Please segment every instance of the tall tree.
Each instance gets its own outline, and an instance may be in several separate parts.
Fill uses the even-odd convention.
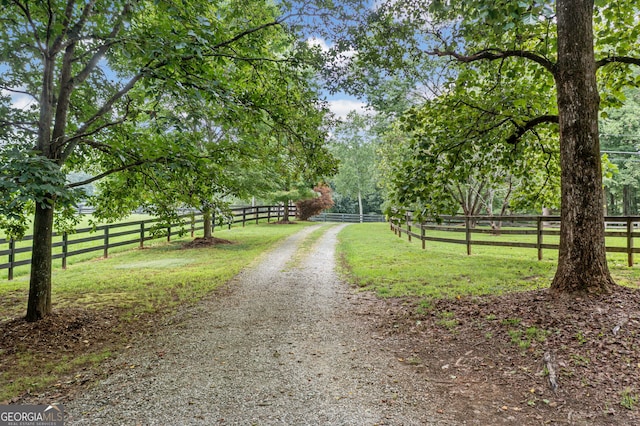
[[[521,130],[524,123],[543,114],[549,102],[548,94],[522,100],[520,93],[531,84],[526,73],[505,87],[482,77],[483,67],[464,73],[464,85],[455,82],[436,97],[408,110],[395,125],[397,131],[384,138],[388,146],[385,150],[388,178],[392,183],[389,195],[392,205],[410,207],[420,216],[437,216],[443,213],[455,214],[461,210],[466,215],[476,215],[493,203],[493,194],[504,192],[501,210],[512,209],[539,208],[543,205],[558,205],[559,199],[559,153],[553,137],[554,122],[543,128],[539,125],[535,132],[525,132],[521,135],[513,135]],[[394,155],[394,147],[404,151],[403,155]],[[507,63],[502,65],[503,72],[511,71]],[[399,140],[393,134],[404,133],[404,137]],[[513,104],[509,110],[505,109],[504,104]],[[487,214],[494,213],[492,207]]]
[[[502,72],[501,65],[513,62],[520,64],[522,72],[528,70],[537,81],[551,80],[557,103],[549,107],[550,112],[520,124],[515,134],[520,137],[544,123],[558,122],[561,175],[561,216],[562,220],[558,268],[550,289],[556,293],[598,293],[611,291],[614,284],[607,267],[604,239],[603,194],[598,128],[599,90],[606,104],[617,96],[622,86],[639,83],[630,71],[630,66],[640,64],[637,54],[639,31],[637,20],[639,8],[637,2],[628,0],[598,1],[594,10],[594,0],[558,0],[554,3],[509,0],[497,2],[484,0],[444,1],[393,0],[378,4],[369,16],[366,28],[353,31],[355,44],[350,48],[359,52],[355,62],[377,61],[389,66],[386,70],[415,70],[415,62],[424,63],[426,57],[443,58],[452,62],[439,63],[440,68],[454,63],[471,70],[483,62],[495,63],[493,75],[496,82],[510,77]],[[457,79],[460,67],[454,65],[452,77]],[[598,88],[596,75],[605,76]]]
[[[376,165],[376,152],[377,144],[375,140],[375,135],[372,130],[369,117],[351,112],[344,121],[337,124],[333,133],[332,150],[340,161],[340,168],[333,180],[336,191],[342,195],[358,201],[358,211],[361,216],[364,214],[363,199],[372,195],[377,191],[376,184],[377,180]]]
[[[252,109],[265,116],[272,112],[258,104],[237,82],[239,78],[260,79],[259,63],[297,62],[293,50],[283,50],[282,43],[292,44],[286,37],[276,40],[270,35],[281,31],[284,18],[271,2],[260,0],[220,2],[153,0],[65,0],[44,2],[39,0],[6,0],[0,10],[0,88],[4,97],[0,113],[3,156],[11,159],[0,172],[1,200],[0,213],[10,218],[15,231],[25,224],[24,214],[34,213],[32,260],[27,320],[38,320],[51,312],[51,265],[53,218],[57,207],[73,204],[75,194],[72,189],[119,173],[142,169],[150,164],[171,168],[188,167],[197,147],[182,140],[168,140],[150,132],[148,126],[155,118],[159,105],[157,95],[168,92],[176,96],[196,96],[233,111]],[[26,109],[8,105],[6,93],[31,98],[32,106]],[[67,171],[88,171],[94,176],[83,182],[65,184]],[[255,69],[253,75],[246,75],[247,68]]]

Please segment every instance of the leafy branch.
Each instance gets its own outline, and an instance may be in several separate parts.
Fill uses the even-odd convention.
[[[515,144],[521,139],[524,134],[533,129],[539,125],[545,123],[550,123],[557,124],[559,121],[559,115],[542,115],[528,121],[523,125],[521,125],[512,120],[511,121],[516,127],[516,131],[512,135],[507,138],[506,142],[510,144]]]
[[[524,50],[508,50],[486,49],[471,55],[463,55],[454,51],[448,50],[441,50],[436,48],[436,49],[426,52],[427,54],[442,57],[451,57],[460,62],[467,63],[483,60],[490,60],[490,61],[513,57],[525,58],[537,63],[553,74],[555,74],[556,65],[551,61],[544,57],[533,52]]]

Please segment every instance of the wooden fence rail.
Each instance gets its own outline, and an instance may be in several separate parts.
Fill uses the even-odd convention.
[[[404,218],[391,218],[390,227],[393,232],[400,237],[404,232],[410,242],[414,237],[420,240],[425,250],[427,241],[461,244],[466,246],[467,254],[471,255],[473,245],[525,248],[537,249],[538,260],[543,259],[543,249],[559,250],[559,242],[550,242],[544,237],[560,237],[560,216],[443,216],[440,223],[432,221],[415,222],[411,213],[407,213]],[[607,240],[606,251],[613,253],[626,253],[628,266],[634,266],[634,254],[640,253],[640,248],[634,248],[634,238],[640,237],[640,233],[637,229],[640,225],[640,216],[606,216],[605,236]],[[496,236],[521,236],[530,241],[501,240],[472,237],[480,234]],[[453,235],[465,235],[458,238],[442,236],[442,232],[449,232]],[[625,242],[616,246],[609,244],[615,239]]]
[[[72,233],[53,233],[54,241],[52,245],[54,252],[52,259],[61,259],[63,269],[67,268],[67,258],[91,252],[102,251],[102,257],[107,258],[110,249],[123,246],[137,244],[141,249],[147,240],[166,237],[168,242],[175,233],[177,227],[180,234],[187,232],[193,237],[196,232],[204,229],[202,215],[197,212],[193,214],[186,214],[180,217],[186,219],[192,218],[185,227],[183,223],[176,223],[166,227],[159,228],[159,219],[153,219],[112,224],[77,229]],[[33,236],[29,235],[22,238],[19,242],[12,239],[0,239],[0,259],[6,258],[8,262],[0,263],[0,270],[7,269],[7,280],[13,280],[15,268],[31,264],[30,254],[32,250],[31,244],[25,246],[24,242],[33,241]],[[284,214],[284,206],[255,206],[231,208],[232,216],[227,219],[224,225],[231,229],[232,225],[241,223],[243,227],[250,222],[258,224],[260,220],[280,220]],[[295,206],[289,206],[289,215],[295,215]],[[213,224],[217,223],[214,217]]]
[[[385,222],[387,221],[386,216],[375,214],[364,214],[362,215],[358,214],[336,213],[321,213],[308,219],[311,221],[324,222],[358,223]]]

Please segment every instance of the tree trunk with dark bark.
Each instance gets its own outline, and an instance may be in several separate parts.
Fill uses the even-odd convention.
[[[207,210],[203,210],[203,218],[204,238],[207,239],[211,239],[213,235],[212,228],[212,213],[210,209],[205,209]]]
[[[51,313],[52,234],[53,230],[54,204],[44,207],[36,202],[34,219],[30,282],[26,321],[33,322],[39,320]],[[38,123],[38,131],[37,148],[42,156],[55,161],[58,153],[52,148],[52,138],[60,135],[52,133],[54,94],[54,82],[55,59],[54,55],[45,58],[44,63],[43,83],[40,101],[41,105]]]
[[[32,322],[39,320],[51,313],[51,299],[52,233],[54,213],[53,205],[45,209],[37,203],[34,221],[30,283],[26,320]]]
[[[598,124],[599,96],[596,81],[596,67],[593,45],[593,0],[557,0],[558,61],[555,74],[558,102],[560,133],[560,148],[562,176],[561,185],[561,230],[558,266],[550,291],[557,293],[600,293],[612,291],[615,284],[609,273],[606,257],[604,234],[603,194]]]

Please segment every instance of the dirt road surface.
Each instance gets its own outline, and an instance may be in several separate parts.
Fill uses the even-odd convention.
[[[181,424],[224,425],[443,425],[454,424],[435,411],[434,406],[441,406],[437,392],[409,366],[399,361],[394,351],[362,318],[361,297],[340,280],[335,271],[335,247],[337,235],[344,225],[330,227],[309,250],[299,250],[299,244],[318,226],[304,228],[236,277],[225,289],[197,305],[180,312],[164,324],[159,324],[156,333],[123,353],[114,362],[122,368],[65,406],[69,425],[177,425]]]

